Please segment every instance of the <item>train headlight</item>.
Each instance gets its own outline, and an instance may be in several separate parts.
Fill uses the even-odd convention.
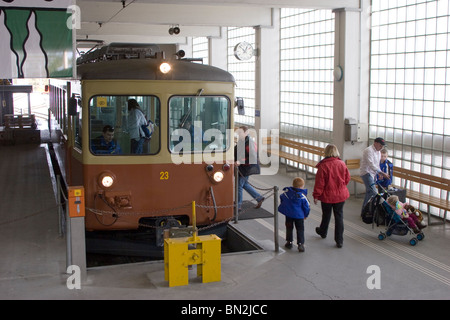
[[[223,172],[219,171],[218,171],[214,173],[213,177],[214,181],[218,183],[222,181],[224,177],[224,176]]]
[[[99,176],[99,180],[98,181],[101,187],[106,188],[111,188],[115,181],[116,180],[114,175],[112,173],[108,172],[104,172]]]
[[[171,65],[169,63],[165,62],[163,62],[162,64],[161,62],[160,68],[159,66],[161,72],[164,74],[167,74],[171,69]]]
[[[110,176],[104,176],[101,181],[101,184],[106,188],[108,188],[112,186],[114,182],[114,179]]]

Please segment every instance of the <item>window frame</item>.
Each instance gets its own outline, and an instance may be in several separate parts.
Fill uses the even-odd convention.
[[[195,97],[200,98],[210,97],[211,98],[225,98],[227,102],[227,120],[225,132],[223,133],[225,138],[226,146],[224,149],[214,150],[214,153],[225,153],[229,150],[231,146],[231,142],[227,134],[229,133],[226,131],[231,129],[231,113],[234,108],[232,108],[232,104],[230,98],[226,95],[218,94],[220,95],[203,95],[199,96],[193,95],[189,95],[175,94],[171,95],[167,101],[167,150],[172,154],[178,153],[171,148],[171,135],[172,135],[170,122],[171,120],[171,113],[170,102],[172,98],[176,97],[180,97],[184,98],[188,97],[195,98]],[[180,154],[195,154],[202,153],[206,150],[203,147],[202,150],[193,150],[187,151],[183,150]],[[210,140],[208,144],[212,142]]]
[[[161,100],[159,96],[155,94],[96,94],[89,97],[87,106],[88,110],[88,117],[89,121],[88,126],[88,149],[91,155],[98,157],[110,156],[114,157],[121,156],[154,156],[159,154],[161,150],[161,130],[160,126],[161,120],[161,113],[162,107]],[[158,149],[151,153],[134,154],[130,152],[125,153],[121,146],[122,152],[121,154],[100,154],[93,152],[92,147],[92,139],[95,139],[97,137],[91,137],[92,130],[91,107],[91,100],[97,97],[126,97],[126,101],[133,98],[143,97],[147,97],[156,98],[157,104],[155,113],[155,128],[159,129],[158,140]],[[122,129],[126,128],[126,124],[122,123]],[[156,119],[157,114],[160,119]],[[117,138],[115,137],[116,145],[117,143]],[[145,112],[143,116],[146,116]],[[122,116],[126,116],[123,113]],[[115,128],[117,126],[112,126]]]

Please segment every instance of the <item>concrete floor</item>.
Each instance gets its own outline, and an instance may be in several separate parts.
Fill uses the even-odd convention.
[[[224,300],[275,300],[308,299],[327,300],[362,299],[450,299],[450,224],[430,226],[424,230],[426,238],[415,247],[408,245],[409,236],[393,236],[383,241],[377,239],[378,229],[362,223],[359,216],[362,198],[350,198],[344,207],[345,222],[344,247],[340,249],[335,247],[332,228],[326,240],[321,238],[314,231],[321,219],[320,205],[313,205],[310,217],[305,221],[306,243],[306,252],[300,254],[296,249],[284,250],[284,217],[279,215],[280,250],[277,254],[274,250],[273,218],[238,221],[234,226],[266,249],[251,253],[228,254],[222,256],[222,281],[204,284],[196,277],[195,270],[190,271],[190,283],[186,286],[169,288],[164,278],[164,266],[162,262],[149,262],[89,269],[80,289],[69,290],[67,286],[65,239],[59,237],[56,205],[47,162],[46,149],[38,145],[19,145],[15,146],[0,146],[0,238],[0,299],[79,299]],[[258,186],[264,188],[276,185],[282,188],[290,185],[295,173],[286,174],[283,166],[277,175],[252,177],[251,181]],[[380,289],[369,289],[367,283],[373,283],[374,275],[371,266],[378,266]],[[267,210],[273,210],[273,197],[269,197],[262,206]],[[311,200],[314,180],[306,180]]]

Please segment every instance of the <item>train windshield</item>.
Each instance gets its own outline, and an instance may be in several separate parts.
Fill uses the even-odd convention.
[[[223,96],[172,96],[169,101],[169,148],[171,152],[215,151],[225,151],[229,145],[227,131],[230,127],[230,102],[228,98]]]
[[[155,154],[159,152],[160,148],[160,102],[158,98],[154,96],[95,96],[91,98],[89,103],[90,119],[90,149],[93,154],[98,155],[126,155]]]

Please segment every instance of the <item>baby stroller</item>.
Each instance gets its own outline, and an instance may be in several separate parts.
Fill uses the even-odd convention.
[[[402,220],[396,213],[389,204],[385,201],[391,194],[382,187],[383,193],[375,195],[368,203],[368,205],[363,212],[362,217],[364,222],[368,223],[377,224],[377,226],[384,225],[385,227],[385,231],[380,231],[378,238],[379,240],[383,240],[387,237],[392,235],[406,236],[408,233],[414,235],[409,241],[410,245],[415,246],[418,242],[423,240],[425,236],[422,232],[415,234],[413,229],[409,227],[407,222]]]
[[[384,240],[387,236],[391,236],[392,234],[397,235],[404,236],[408,234],[408,233],[414,235],[409,242],[410,245],[415,246],[418,242],[423,240],[425,236],[423,232],[416,234],[414,232],[408,225],[406,221],[402,220],[395,212],[389,204],[385,200],[380,206],[379,214],[383,215],[384,213],[386,227],[385,232],[380,232],[378,236],[378,240]]]

